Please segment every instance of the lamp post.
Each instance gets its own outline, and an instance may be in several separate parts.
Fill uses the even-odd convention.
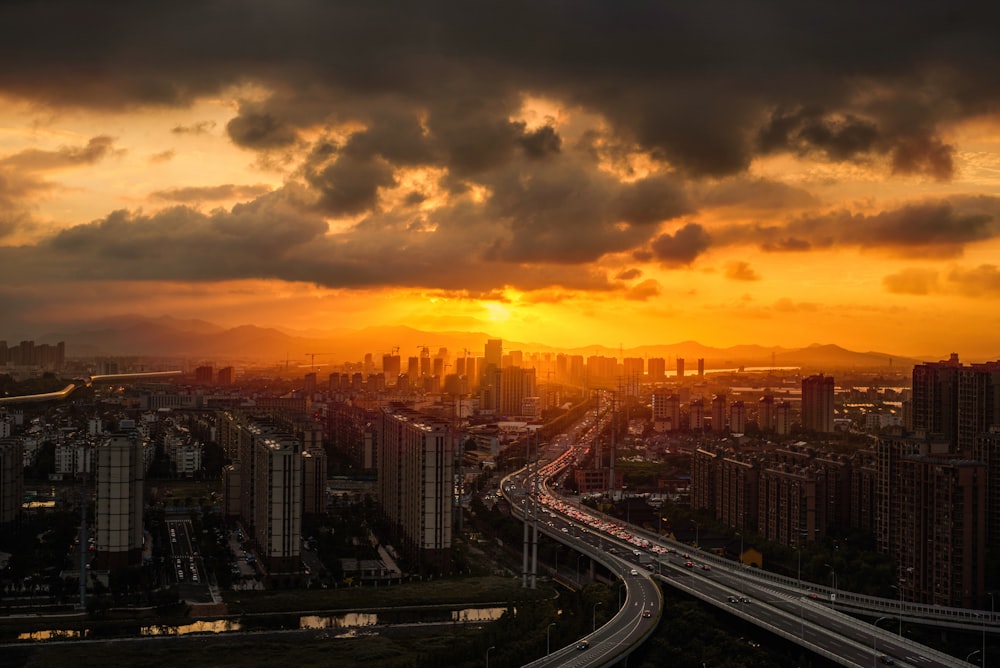
[[[550,629],[557,624],[553,622],[548,624],[546,635],[546,656],[550,655]]]
[[[969,653],[965,659],[965,662],[971,665],[970,659],[973,656],[980,653],[980,650],[976,650],[970,653]]]
[[[486,668],[489,668],[489,655],[490,651],[495,649],[495,646],[491,646],[487,648],[486,653]]]
[[[592,612],[593,619],[592,624],[592,632],[596,630],[596,608],[604,603],[601,601],[599,601],[594,604]]]
[[[897,590],[899,597],[899,631],[898,635],[902,638],[902,615],[903,611],[902,608],[903,602],[902,591],[901,586],[894,585],[890,585],[890,587]],[[900,580],[900,584],[903,582]]]
[[[741,597],[745,595],[744,578],[744,564],[743,560],[744,548],[744,538],[742,534],[738,531],[736,535],[740,536],[741,544],[739,557],[740,567],[740,577]]]
[[[876,668],[878,655],[877,648],[877,627],[880,622],[886,619],[890,619],[890,617],[880,617],[874,622],[872,635],[873,637],[873,668]]]
[[[700,549],[700,542],[699,535],[700,527],[699,523],[693,520],[689,521],[696,526],[696,534],[695,549]]]
[[[826,563],[824,565],[830,568],[832,576],[833,587],[833,591],[831,601],[831,609],[835,610],[836,597],[837,591],[837,579],[835,570],[830,564]]]

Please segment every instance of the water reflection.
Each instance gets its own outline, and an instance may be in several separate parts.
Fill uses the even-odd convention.
[[[378,615],[369,613],[347,613],[349,614],[334,616],[304,616],[300,618],[300,629],[329,629],[373,626],[378,624]]]
[[[194,633],[222,633],[241,630],[241,626],[239,622],[227,620],[218,620],[216,621],[199,621],[191,624],[178,626],[166,625],[158,625],[142,627],[139,632],[143,636],[178,635],[182,635]]]
[[[76,639],[86,637],[90,632],[86,630],[45,630],[41,631],[28,632],[19,634],[18,640],[46,641],[51,640]]]
[[[452,621],[461,622],[483,622],[496,621],[506,612],[506,608],[472,608],[470,609],[465,609],[452,612]]]

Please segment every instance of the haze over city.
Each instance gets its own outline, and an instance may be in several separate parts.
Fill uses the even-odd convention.
[[[368,3],[171,3],[138,9],[112,3],[31,2],[3,8],[0,83],[0,305],[7,339],[34,338],[78,324],[126,314],[205,320],[226,328],[249,324],[310,332],[405,324],[426,331],[473,331],[507,339],[563,346],[636,346],[692,340],[719,347],[750,343],[797,348],[818,342],[937,359],[956,349],[969,359],[996,357],[1000,159],[997,109],[995,7],[958,3],[813,6],[716,2],[676,7],[653,3],[423,3],[389,9]]]

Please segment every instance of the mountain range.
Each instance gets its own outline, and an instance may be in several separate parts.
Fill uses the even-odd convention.
[[[443,347],[452,356],[482,356],[486,341],[495,336],[482,332],[429,332],[406,326],[385,326],[346,330],[300,332],[249,325],[227,328],[202,320],[186,320],[169,317],[120,316],[87,324],[63,328],[36,339],[36,343],[65,342],[68,357],[135,356],[185,359],[197,364],[271,363],[298,366],[323,366],[361,361],[366,353],[374,354],[378,366],[382,354],[397,353],[403,357],[418,356],[425,346],[433,357]],[[692,341],[621,348],[598,345],[573,348],[560,348],[549,343],[523,342],[504,340],[503,351],[520,350],[526,353],[562,353],[590,356],[665,358],[669,369],[673,369],[678,357],[684,358],[689,372],[694,370],[700,357],[709,369],[745,366],[800,366],[812,369],[835,368],[892,368],[908,370],[913,364],[941,359],[947,356],[913,359],[876,351],[856,352],[831,344],[815,344],[802,348],[753,345],[739,345],[726,348],[711,347]]]

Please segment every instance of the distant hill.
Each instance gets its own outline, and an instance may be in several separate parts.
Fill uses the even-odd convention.
[[[432,356],[445,347],[451,356],[482,356],[486,340],[495,337],[483,332],[430,332],[403,325],[371,327],[358,330],[310,331],[305,335],[291,331],[247,325],[228,329],[203,320],[183,320],[170,317],[118,316],[52,332],[35,340],[39,343],[66,342],[68,356],[136,356],[181,357],[194,361],[220,364],[234,360],[250,360],[306,366],[313,362],[318,366],[360,361],[366,353],[374,354],[378,366],[381,355],[396,351],[404,358],[418,355],[425,345]],[[888,368],[905,369],[923,361],[875,351],[861,352],[851,351],[834,344],[814,344],[800,349],[746,344],[720,349],[691,341],[620,348],[598,345],[565,349],[544,343],[528,343],[504,340],[504,350],[530,352],[653,358],[665,358],[669,370],[673,368],[678,357],[684,358],[688,371],[696,370],[698,358],[703,358],[708,369],[760,366],[800,366],[808,369],[863,368]]]

